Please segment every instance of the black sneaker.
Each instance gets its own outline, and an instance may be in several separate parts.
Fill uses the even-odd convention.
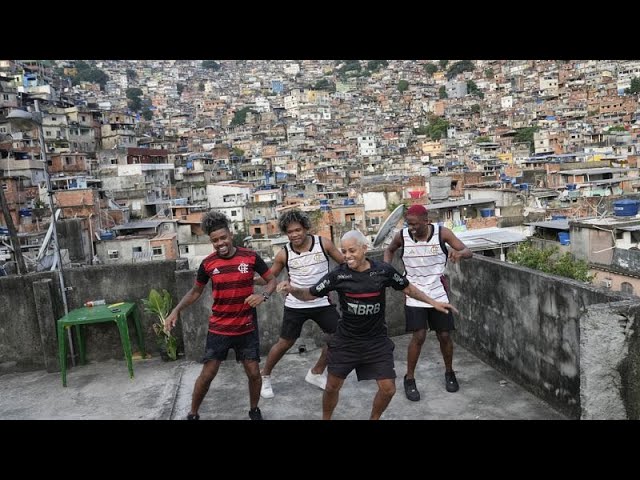
[[[199,414],[195,413],[197,414],[188,414],[186,418],[186,420],[199,420],[200,418]]]
[[[263,418],[260,409],[257,407],[254,408],[249,410],[249,416],[251,420],[263,420]]]
[[[411,401],[420,401],[420,394],[417,389],[415,379],[407,379],[406,374],[404,377],[404,386],[406,397]]]
[[[455,374],[452,370],[451,372],[445,372],[445,376],[446,390],[451,393],[455,392],[459,390],[459,385],[456,378]]]

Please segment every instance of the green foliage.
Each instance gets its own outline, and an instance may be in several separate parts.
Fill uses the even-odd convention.
[[[464,60],[453,63],[448,69],[445,77],[449,80],[453,78],[457,75],[466,71],[474,71],[475,67],[472,61],[468,60]]]
[[[367,64],[367,69],[371,72],[376,72],[382,68],[386,68],[388,65],[388,61],[384,60],[370,60]]]
[[[313,89],[318,90],[326,90],[331,92],[335,92],[335,84],[327,79],[323,78],[316,82],[316,83],[313,87]]]
[[[155,289],[151,289],[147,298],[142,300],[145,312],[156,315],[158,321],[152,325],[157,338],[158,345],[162,348],[166,348],[166,353],[170,360],[177,360],[177,339],[171,332],[166,329],[165,324],[166,319],[171,311],[173,302],[171,294],[164,288],[160,293]]]
[[[210,60],[204,60],[202,63],[202,68],[209,69],[210,69],[214,71],[218,71],[221,67],[216,61]]]
[[[446,92],[446,88],[444,85],[439,88],[439,98],[442,99],[446,99],[448,98],[448,94]]]
[[[432,63],[428,63],[424,65],[424,68],[425,72],[428,76],[432,76],[438,71],[438,67],[434,64]]]
[[[230,126],[232,126],[243,125],[246,121],[246,117],[247,113],[251,112],[251,111],[250,107],[243,107],[243,108],[235,112],[232,120]]]
[[[136,97],[139,97],[143,95],[143,91],[140,88],[134,87],[130,88],[126,88],[126,96],[128,99],[132,99]]]
[[[144,120],[148,121],[152,120],[153,116],[153,112],[149,109],[147,108],[142,111],[142,116],[144,119]]]
[[[471,113],[474,114],[478,114],[481,112],[481,108],[479,104],[475,104],[471,106]]]
[[[625,93],[628,94],[636,94],[640,93],[640,78],[636,77],[633,77],[631,81],[630,87],[625,89]]]
[[[402,93],[408,89],[409,85],[408,81],[404,80],[400,80],[397,85],[397,87],[398,91]]]
[[[448,127],[449,127],[449,122],[439,117],[433,116],[429,116],[429,123],[426,125],[422,125],[414,130],[414,133],[418,135],[425,135],[432,140],[438,140],[446,136]]]
[[[622,125],[615,125],[606,130],[609,132],[615,132],[619,131],[621,132],[625,132],[628,130]]]
[[[449,60],[439,60],[439,65],[441,70],[445,70],[446,69],[449,62]]]
[[[205,91],[205,86],[204,82],[200,82],[198,86],[199,91],[201,92]]]
[[[542,249],[534,248],[530,242],[522,242],[516,249],[509,252],[507,256],[508,260],[516,264],[551,274],[586,282],[590,282],[593,278],[589,273],[589,268],[587,263],[582,260],[575,260],[569,252],[559,255],[558,251],[558,247],[554,247]]]
[[[475,139],[475,143],[482,143],[491,142],[492,140],[490,137],[486,136],[480,136]]]
[[[185,89],[185,85],[181,83],[177,83],[176,87],[178,95],[182,95],[181,94],[184,90]]]
[[[72,79],[72,83],[76,85],[82,82],[98,83],[102,89],[104,89],[109,77],[105,72],[84,61],[77,61],[75,66],[77,73]]]
[[[480,91],[476,84],[473,80],[469,80],[467,83],[467,90],[469,94],[477,96],[480,98],[484,98],[484,92]]]
[[[241,157],[244,155],[245,151],[242,149],[237,147],[233,147],[232,151],[235,156]]]
[[[126,75],[128,80],[135,80],[137,77],[137,73],[135,70],[131,69],[127,68],[129,69],[126,69]]]
[[[494,76],[494,72],[492,68],[491,67],[484,69],[484,74],[485,78],[490,79],[492,79]]]
[[[539,130],[539,127],[535,126],[533,127],[528,127],[517,129],[513,139],[513,143],[518,143],[525,142],[529,143],[530,148],[530,152],[533,153],[534,151],[534,133]]]

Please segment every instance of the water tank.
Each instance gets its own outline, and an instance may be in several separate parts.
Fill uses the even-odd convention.
[[[566,188],[571,191],[576,190],[576,186],[578,186],[575,184],[566,184]]]
[[[559,232],[558,235],[558,239],[561,245],[569,245],[570,243],[570,237],[568,232]]]
[[[320,199],[319,202],[321,206],[323,205],[327,205],[328,203],[328,199]]]
[[[105,231],[100,233],[100,239],[103,240],[109,240],[114,239],[115,236],[113,232],[111,231]]]
[[[551,220],[562,220],[567,219],[567,216],[565,215],[552,215],[551,218]]]
[[[483,208],[485,209],[480,209],[480,213],[481,217],[491,217],[495,215],[495,210],[491,208]]]
[[[613,202],[614,215],[624,217],[634,216],[638,214],[638,200],[621,200]]]
[[[22,217],[30,217],[32,216],[32,212],[31,209],[25,208],[21,209],[19,209],[19,216]]]

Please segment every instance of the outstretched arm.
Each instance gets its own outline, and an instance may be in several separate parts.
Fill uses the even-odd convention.
[[[273,264],[270,269],[276,279],[283,269],[284,269],[285,265],[286,258],[284,249],[281,249],[276,255]],[[257,272],[254,277],[254,284],[257,285],[263,286],[267,285],[268,281],[263,278]]]
[[[313,300],[318,298],[310,293],[309,288],[292,287],[288,280],[280,283],[277,287],[277,292],[285,294],[291,293],[295,297],[300,300],[305,301]]]
[[[322,244],[326,252],[338,265],[342,264],[345,260],[343,255],[337,248],[332,241],[324,237],[320,237]]]
[[[396,250],[402,246],[402,240],[401,238],[402,232],[398,232],[394,237],[391,243],[385,248],[383,260],[387,263],[391,263],[395,254]]]
[[[178,304],[171,312],[165,320],[165,328],[169,331],[174,327],[177,320],[181,311],[193,303],[198,300],[201,295],[204,288],[204,285],[195,284],[190,291],[185,294]]]
[[[267,300],[271,294],[276,289],[277,283],[276,279],[272,272],[270,272],[263,277],[266,281],[266,285],[260,293],[254,293],[250,295],[246,298],[244,302],[249,304],[250,306],[254,308]]]
[[[405,294],[415,299],[431,305],[437,310],[447,314],[449,309],[456,313],[458,313],[457,309],[452,305],[448,303],[440,302],[433,299],[415,287],[414,285],[410,284],[409,286],[402,290]]]
[[[445,227],[441,227],[440,232],[443,241],[444,241],[453,248],[448,248],[448,259],[455,263],[459,260],[465,258],[471,258],[473,255],[472,251],[449,229]]]

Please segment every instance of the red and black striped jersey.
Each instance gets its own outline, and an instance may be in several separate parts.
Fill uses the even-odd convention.
[[[209,332],[224,335],[241,335],[252,331],[256,328],[253,308],[243,301],[254,292],[254,271],[264,277],[271,271],[263,260],[255,251],[237,246],[234,255],[229,258],[221,258],[215,251],[201,262],[196,279],[196,284],[203,287],[210,279],[212,283],[212,295],[213,299],[212,312],[209,321]]]

